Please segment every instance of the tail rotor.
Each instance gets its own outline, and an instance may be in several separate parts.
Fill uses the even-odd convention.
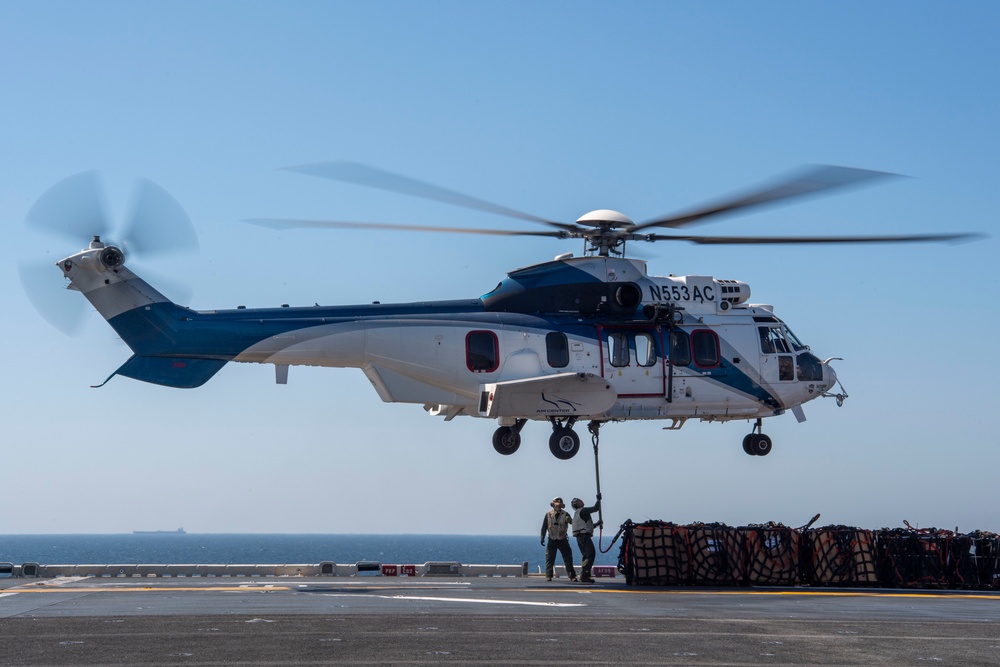
[[[65,280],[54,265],[70,251],[78,250],[97,239],[122,251],[124,261],[185,252],[198,252],[198,240],[191,220],[176,199],[152,181],[140,179],[135,186],[130,209],[123,223],[117,226],[109,215],[100,174],[96,171],[86,171],[63,179],[41,195],[28,212],[24,221],[26,227],[50,237],[38,242],[47,248],[41,256],[20,261],[18,267],[21,283],[29,300],[42,317],[57,329],[68,335],[79,334],[89,309],[89,304],[71,289],[67,291]],[[52,248],[51,239],[73,242],[76,247],[62,245]]]

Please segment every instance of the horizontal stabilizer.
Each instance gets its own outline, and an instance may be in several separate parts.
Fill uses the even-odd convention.
[[[134,355],[109,377],[101,386],[116,375],[120,375],[145,382],[176,388],[193,388],[201,386],[219,371],[227,362],[223,360],[168,357],[155,357]]]
[[[554,375],[483,385],[480,406],[480,414],[485,417],[543,418],[550,416],[596,416],[604,413],[612,407],[617,399],[617,392],[605,379],[589,373],[565,373]]]

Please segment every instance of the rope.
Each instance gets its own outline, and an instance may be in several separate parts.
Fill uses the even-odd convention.
[[[596,493],[596,498],[601,504],[598,510],[598,520],[597,525],[599,533],[598,548],[601,553],[607,553],[614,545],[621,533],[621,529],[606,549],[602,546],[603,538],[603,505],[600,482],[599,459],[599,434],[601,423],[597,421],[591,421],[588,425],[588,429],[591,434],[595,461]]]

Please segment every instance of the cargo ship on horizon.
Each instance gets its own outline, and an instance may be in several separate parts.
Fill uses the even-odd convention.
[[[137,530],[133,531],[132,535],[185,535],[186,532],[182,527],[175,530]]]

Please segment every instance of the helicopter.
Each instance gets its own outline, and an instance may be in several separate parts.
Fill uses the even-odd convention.
[[[772,451],[772,439],[762,431],[762,420],[791,412],[799,422],[806,420],[802,405],[817,398],[833,398],[840,407],[848,396],[832,365],[836,357],[821,358],[796,336],[771,305],[753,302],[747,282],[704,276],[650,275],[645,260],[626,256],[626,244],[678,241],[700,244],[792,244],[958,242],[978,236],[966,233],[871,236],[709,236],[662,233],[753,208],[894,177],[886,172],[831,166],[810,166],[774,182],[677,214],[637,223],[615,210],[594,210],[571,222],[549,220],[383,170],[351,162],[329,162],[288,168],[296,172],[506,216],[543,226],[529,230],[461,228],[398,224],[264,218],[244,221],[273,228],[352,228],[539,237],[583,241],[582,255],[566,254],[510,271],[494,288],[475,298],[407,303],[196,310],[175,303],[130,269],[130,255],[197,245],[192,224],[176,200],[152,182],[143,181],[121,242],[110,241],[111,227],[101,207],[96,172],[83,172],[55,185],[35,202],[24,221],[31,227],[91,240],[87,247],[56,262],[70,290],[80,291],[134,353],[98,387],[119,376],[175,388],[199,388],[230,362],[272,364],[277,384],[286,384],[291,365],[360,368],[383,402],[419,404],[428,414],[449,421],[462,415],[496,421],[491,445],[503,456],[518,451],[524,426],[533,421],[550,424],[549,451],[559,459],[571,459],[581,449],[576,424],[585,420],[595,439],[602,424],[634,420],[667,420],[666,430],[678,430],[692,419],[705,422],[748,421],[753,426],[742,442],[744,453],[761,457]]]

